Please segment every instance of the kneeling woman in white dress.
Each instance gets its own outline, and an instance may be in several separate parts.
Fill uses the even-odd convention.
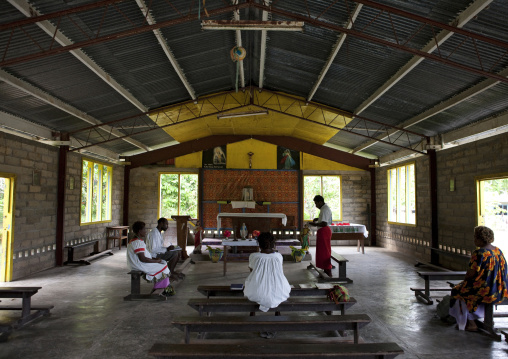
[[[290,296],[291,287],[283,273],[283,259],[282,255],[274,250],[275,241],[273,235],[268,232],[264,232],[259,235],[258,240],[260,251],[259,253],[252,253],[249,257],[249,267],[251,272],[245,281],[244,296],[260,305],[259,309],[264,312],[276,307]]]
[[[167,265],[166,261],[159,258],[153,258],[147,249],[143,238],[145,238],[147,233],[146,227],[144,222],[138,221],[133,224],[132,228],[135,235],[129,242],[127,248],[127,264],[130,270],[137,270],[145,273],[145,279],[149,282],[154,283],[153,290],[158,289],[164,289],[163,295],[168,296],[174,295],[174,290],[170,284],[169,279],[170,272]]]

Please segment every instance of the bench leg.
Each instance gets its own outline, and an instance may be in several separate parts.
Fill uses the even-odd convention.
[[[501,340],[501,335],[496,332],[494,327],[493,312],[493,305],[489,304],[485,304],[485,314],[484,321],[482,322],[477,320],[475,321],[478,327],[483,330],[487,332],[490,336],[499,341]]]
[[[359,327],[358,323],[354,323],[354,344],[358,344],[359,342]]]
[[[189,344],[190,340],[190,333],[188,327],[189,326],[185,326],[184,331],[184,338],[185,344]]]
[[[22,304],[22,313],[21,315],[22,319],[27,317],[30,315],[31,305],[31,295],[27,293],[23,293]]]
[[[131,294],[134,295],[139,295],[140,293],[140,274],[136,273],[132,273],[131,276]]]

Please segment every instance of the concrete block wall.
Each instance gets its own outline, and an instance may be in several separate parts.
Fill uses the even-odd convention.
[[[82,160],[88,157],[73,152],[69,152],[67,159],[67,165],[65,201],[64,242],[71,245],[97,239],[99,240],[99,250],[102,251],[106,249],[106,227],[110,226],[123,225],[123,199],[124,177],[124,167],[117,165],[89,158],[89,160],[106,164],[112,166],[113,170],[112,185],[112,218],[111,222],[91,224],[87,225],[80,225],[81,205],[80,206],[81,195]],[[74,254],[75,258],[85,257],[93,251],[93,245],[86,247],[76,248]],[[74,178],[74,189],[70,189],[68,184],[71,177]],[[64,252],[64,260],[68,259],[66,249]]]
[[[499,174],[508,172],[508,133],[436,152],[437,165],[438,223],[439,258],[440,264],[450,269],[463,270],[467,266],[469,255],[474,248],[473,237],[473,228],[477,225],[476,192],[476,177]],[[417,190],[417,226],[410,226],[391,224],[387,222],[387,167],[383,167],[376,170],[377,235],[377,245],[403,253],[415,258],[430,261],[431,225],[430,216],[429,165],[427,156],[415,158]],[[450,179],[455,179],[455,191],[450,191]]]
[[[56,225],[58,162],[58,148],[49,146],[8,134],[0,132],[0,172],[7,174],[12,174],[16,175],[14,201],[14,229],[12,233],[13,245],[13,280],[18,279],[54,266],[55,262],[55,247]],[[40,171],[40,185],[33,184],[33,171]]]
[[[52,267],[56,266],[56,228],[58,167],[59,149],[20,137],[0,132],[0,173],[16,175],[16,184],[14,202],[13,263],[13,281]],[[93,239],[100,239],[100,249],[104,250],[106,246],[105,235],[105,227],[121,224],[123,212],[123,167],[113,165],[113,203],[112,214],[113,218],[112,222],[81,226],[79,221],[80,211],[81,181],[81,155],[70,152],[67,159],[67,171],[65,201],[64,236],[64,243],[76,243]],[[75,258],[86,256],[94,249],[90,246],[75,251]],[[33,180],[33,170],[40,171],[40,185],[34,185]],[[68,184],[71,175],[74,179],[74,189],[70,190]],[[68,252],[64,251],[64,261]]]

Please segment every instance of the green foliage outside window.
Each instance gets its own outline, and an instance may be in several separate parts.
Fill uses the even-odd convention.
[[[171,218],[172,215],[188,215],[194,218],[198,217],[198,174],[178,173],[166,173],[164,174],[160,174],[160,192],[159,207],[160,217]]]
[[[317,195],[323,195],[325,202],[332,210],[333,220],[340,220],[341,208],[341,176],[332,176],[326,175],[324,176],[304,176],[304,220],[309,220],[311,221],[319,216],[319,210],[315,205],[313,198]]]
[[[412,164],[405,165],[389,169],[387,172],[388,186],[388,221],[393,223],[416,224],[416,196],[415,173],[415,166],[413,162]]]
[[[81,223],[91,223],[111,221],[111,203],[112,167],[83,159],[82,167],[81,190],[81,206],[80,211],[81,217]]]

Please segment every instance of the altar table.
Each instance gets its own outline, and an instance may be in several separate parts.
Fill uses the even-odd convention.
[[[233,223],[234,237],[239,239],[241,225],[244,223],[246,224],[248,232],[250,233],[254,230],[258,230],[262,232],[270,231],[270,223],[271,219],[281,219],[283,227],[287,225],[287,216],[282,213],[219,213],[217,216],[217,231],[220,231],[222,227],[221,224],[221,218],[231,218]]]

